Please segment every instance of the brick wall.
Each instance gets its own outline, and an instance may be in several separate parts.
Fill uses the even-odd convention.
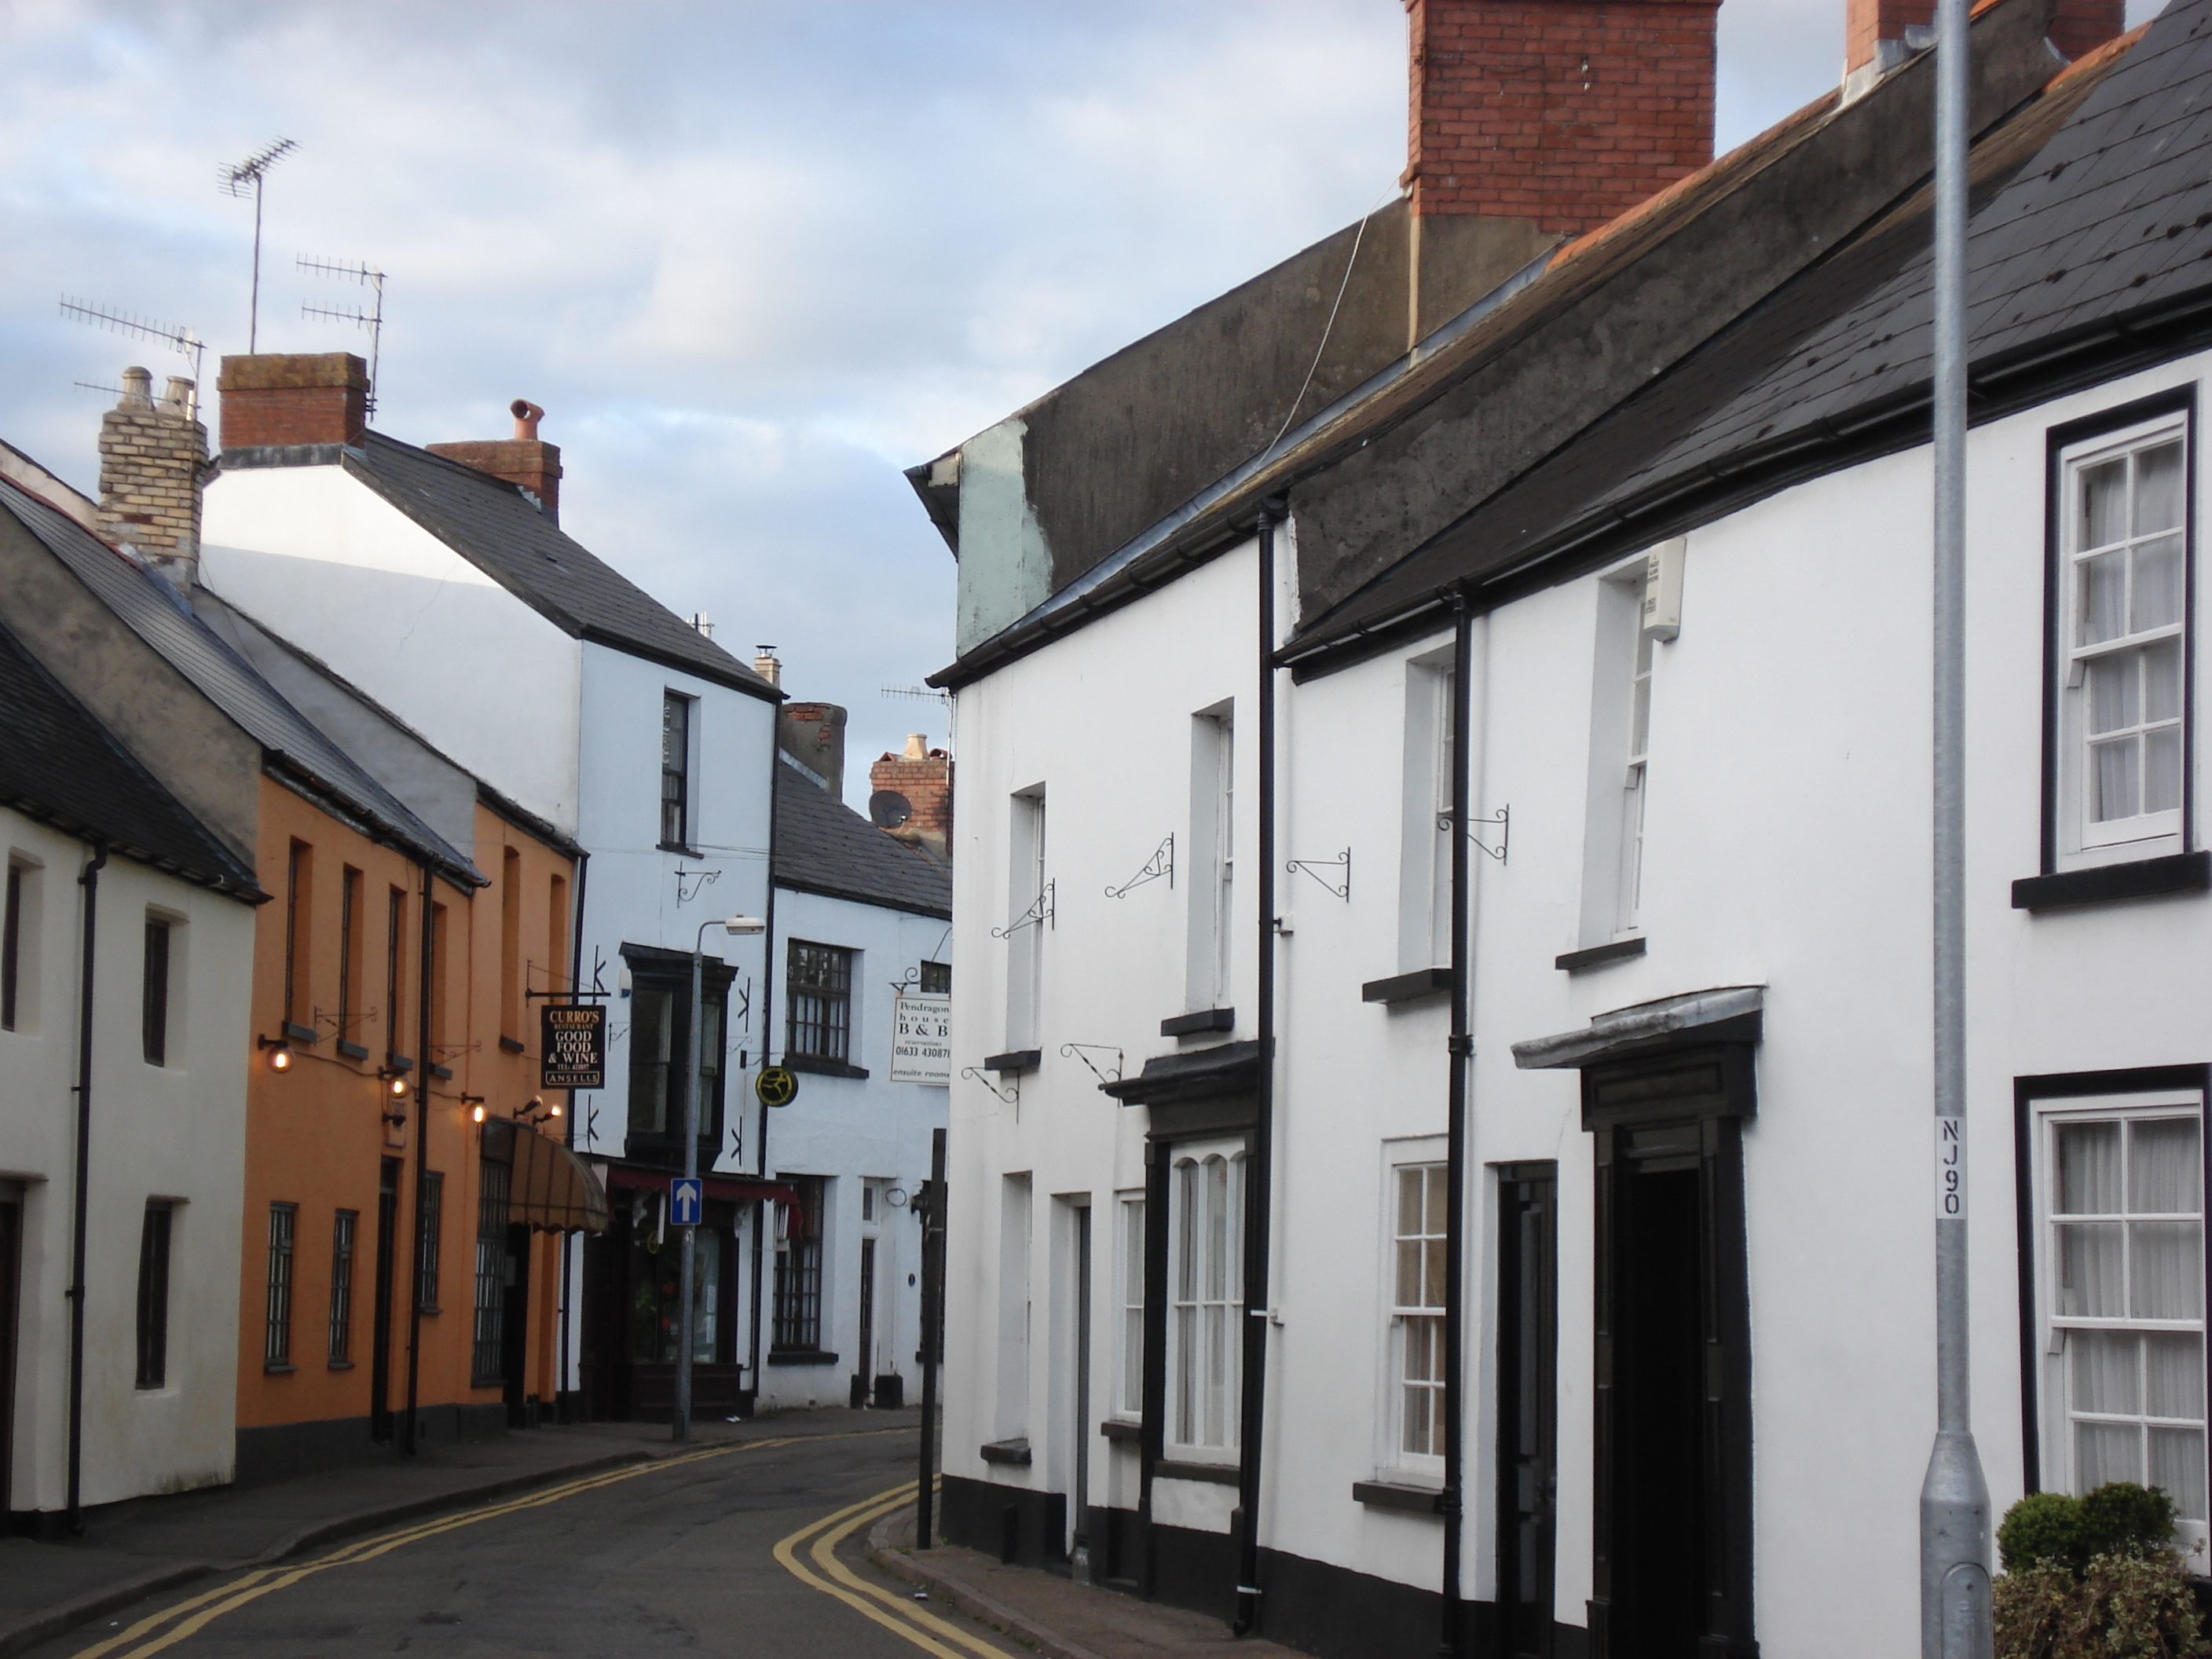
[[[533,438],[453,442],[425,446],[430,452],[526,489],[537,496],[544,513],[557,521],[560,479],[562,476],[559,447]]]
[[[1906,27],[1931,25],[1934,16],[1934,0],[1849,0],[1846,21],[1846,70],[1851,70],[1874,61],[1881,41],[1902,42]],[[2120,33],[2124,29],[2124,0],[2057,0],[2049,39],[2069,59],[2079,58]]]
[[[198,550],[201,476],[207,462],[206,430],[195,416],[193,382],[173,377],[158,404],[150,394],[151,376],[144,368],[125,370],[124,398],[103,419],[99,441],[100,500],[97,520],[102,534],[161,562],[194,560]]]
[[[366,427],[368,382],[366,362],[350,353],[268,355],[223,357],[218,385],[221,394],[221,443],[225,449],[272,446],[359,444]]]
[[[952,761],[943,749],[922,750],[920,742],[911,742],[904,757],[885,753],[870,767],[869,780],[872,792],[893,791],[905,797],[913,810],[908,823],[892,833],[899,839],[927,844],[942,854],[948,852],[953,817]]]
[[[1408,183],[1416,215],[1473,214],[1533,220],[1544,230],[1575,236],[1604,223],[1711,160],[1717,0],[1409,0],[1411,61]]]

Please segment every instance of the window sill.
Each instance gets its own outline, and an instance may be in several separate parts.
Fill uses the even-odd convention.
[[[2200,851],[2125,861],[2022,878],[2012,884],[2012,908],[2032,911],[2212,889],[2212,851]]]
[[[1554,968],[1571,974],[1595,969],[1615,963],[1641,957],[1647,952],[1647,940],[1643,935],[1559,955],[1555,958]]]
[[[1041,1067],[1042,1050],[1037,1048],[1028,1048],[994,1054],[985,1059],[981,1069],[1000,1073],[1033,1072]]]
[[[387,1051],[386,1060],[386,1068],[396,1074],[404,1075],[411,1073],[414,1067],[414,1062],[411,1057],[396,1051]]]
[[[432,1062],[427,1068],[429,1074],[445,1081],[452,1081],[454,1074],[451,1068]]]
[[[264,1362],[264,1370],[265,1375],[286,1375],[295,1373],[298,1367],[289,1362],[276,1363]]]
[[[1156,1479],[1174,1480],[1234,1486],[1239,1485],[1241,1477],[1238,1465],[1232,1463],[1221,1464],[1165,1459],[1154,1462],[1153,1473]]]
[[[1431,967],[1363,984],[1362,1000],[1370,1003],[1391,1003],[1413,1000],[1449,992],[1452,988],[1452,974],[1450,969]]]
[[[499,1037],[499,1046],[502,1051],[511,1054],[520,1054],[524,1053],[526,1046],[522,1042],[503,1034]]]
[[[865,1080],[871,1074],[867,1069],[840,1060],[787,1054],[781,1064],[792,1072]]]
[[[358,1062],[366,1061],[369,1056],[369,1051],[367,1047],[340,1037],[336,1043],[337,1051],[346,1058]]]
[[[1439,1489],[1380,1480],[1354,1482],[1352,1490],[1354,1501],[1368,1506],[1428,1516],[1441,1516],[1442,1492]]]
[[[418,1308],[417,1311],[424,1316],[436,1316],[442,1313],[441,1306],[426,1304]]]
[[[983,1443],[978,1449],[985,1462],[995,1464],[1021,1467],[1030,1466],[1032,1462],[1031,1448],[1026,1437]]]
[[[661,842],[657,844],[658,849],[665,853],[675,854],[691,858],[702,858],[706,856],[701,849],[680,843]]]
[[[839,1357],[836,1352],[808,1349],[773,1350],[766,1356],[765,1364],[769,1366],[808,1366],[831,1365],[837,1363]]]
[[[307,1046],[313,1046],[319,1041],[319,1034],[313,1028],[285,1021],[281,1028],[283,1036],[291,1042]]]
[[[1159,1024],[1162,1036],[1177,1037],[1209,1032],[1233,1030],[1235,1024],[1235,1009],[1224,1007],[1194,1012],[1164,1019]]]
[[[349,1370],[356,1368],[356,1362],[341,1358],[326,1361],[327,1369],[332,1370]]]
[[[1099,1433],[1110,1441],[1130,1443],[1140,1442],[1142,1435],[1142,1424],[1138,1419],[1109,1419],[1099,1423]]]

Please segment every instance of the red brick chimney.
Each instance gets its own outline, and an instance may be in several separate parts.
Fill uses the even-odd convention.
[[[951,760],[946,750],[927,748],[924,734],[909,734],[903,756],[884,755],[871,766],[869,815],[873,823],[896,839],[926,847],[949,860],[953,809]]]
[[[220,441],[225,450],[266,446],[359,445],[365,428],[368,384],[365,361],[349,353],[310,355],[264,355],[222,357],[217,387],[221,394]]]
[[[1407,0],[1411,29],[1409,165],[1406,174],[1415,216],[1473,215],[1530,221],[1547,231],[1571,238],[1601,225],[1711,160],[1717,0]]]
[[[516,425],[511,440],[453,442],[426,446],[430,452],[520,486],[536,495],[545,515],[557,522],[559,482],[562,475],[559,447],[538,441],[538,427],[544,410],[525,399],[516,398],[509,406]]]
[[[1909,55],[1905,30],[1933,24],[1934,0],[1847,0],[1845,71],[1847,77],[1870,64],[1884,73]],[[2049,40],[2068,59],[2077,59],[2124,30],[2124,0],[2057,0]]]

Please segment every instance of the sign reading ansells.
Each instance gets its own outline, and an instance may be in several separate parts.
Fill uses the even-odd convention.
[[[541,1087],[594,1090],[605,1087],[605,1008],[598,1005],[548,1005],[542,1009],[541,1044],[542,1066]]]
[[[902,993],[896,998],[895,1033],[890,1077],[893,1081],[949,1086],[951,1079],[950,997],[948,994]]]

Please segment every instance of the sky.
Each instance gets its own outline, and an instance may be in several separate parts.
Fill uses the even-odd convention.
[[[124,365],[189,374],[176,354],[64,318],[63,295],[198,332],[211,386],[219,355],[246,349],[253,210],[218,190],[217,171],[283,137],[298,143],[267,179],[258,343],[264,351],[368,350],[362,330],[302,315],[303,305],[350,310],[367,298],[360,284],[300,271],[301,256],[386,271],[377,428],[412,443],[507,436],[516,396],[545,408],[542,436],[562,447],[562,527],[683,616],[702,611],[737,655],[775,645],[790,691],[850,709],[847,800],[865,803],[866,763],[915,729],[945,742],[943,708],[881,692],[915,685],[951,659],[954,562],[901,476],[1101,357],[1388,200],[1405,161],[1405,18],[1401,0],[676,0],[132,3],[0,0],[0,436],[91,492],[98,422]],[[1840,70],[1844,0],[1728,0],[1720,9],[1717,143],[1725,150],[1821,93]]]

